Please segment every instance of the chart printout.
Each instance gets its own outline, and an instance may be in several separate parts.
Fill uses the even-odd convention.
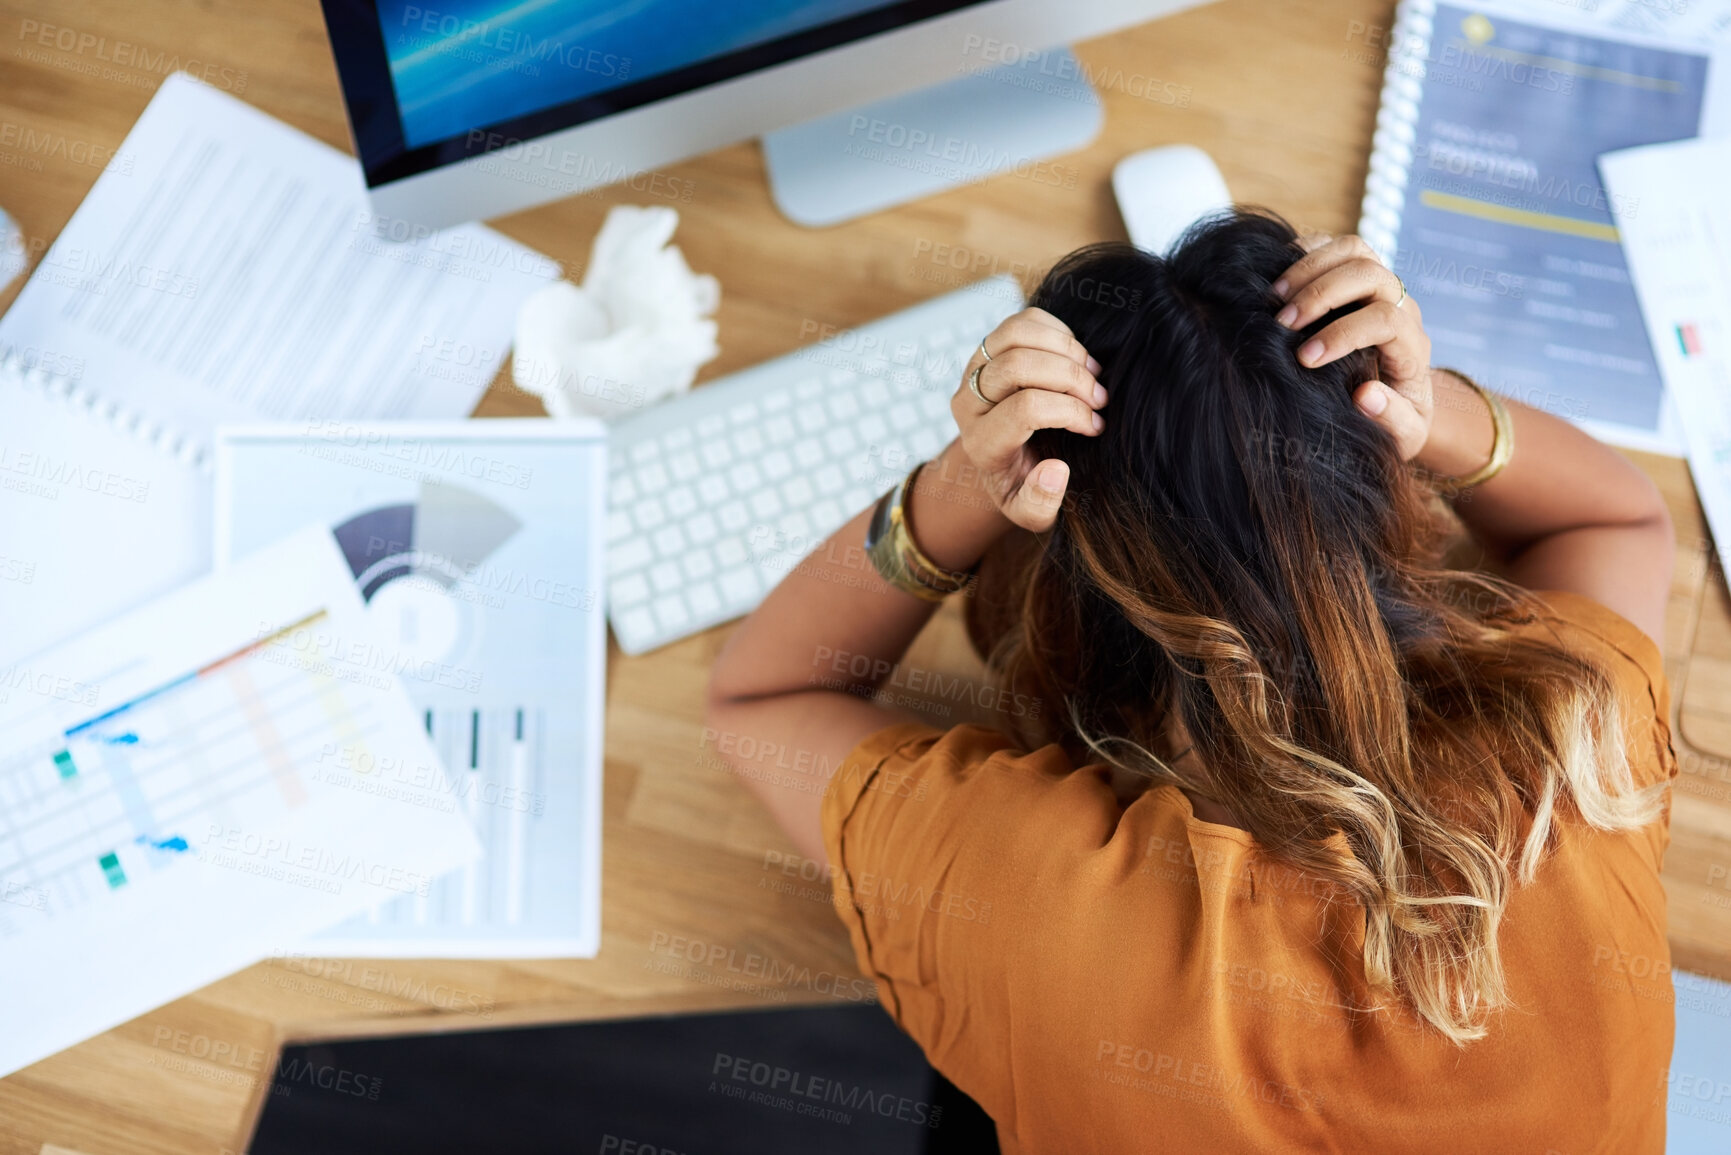
[[[485,856],[436,882],[427,895],[404,895],[307,941],[308,954],[372,957],[591,957],[599,950],[603,699],[606,628],[603,608],[606,442],[600,421],[491,420],[430,423],[323,423],[227,428],[218,436],[215,556],[220,567],[310,520],[328,526],[343,552],[376,636],[388,642],[419,722],[442,758],[454,802],[473,822]]]
[[[309,526],[220,575],[200,580],[72,641],[0,670],[0,989],[11,993],[0,1036],[2,1076],[250,964],[311,933],[403,894],[426,893],[439,876],[472,860],[480,849],[466,818],[448,802],[438,761],[382,647],[371,639],[348,568],[327,531]],[[383,785],[399,766],[430,784],[421,792]]]

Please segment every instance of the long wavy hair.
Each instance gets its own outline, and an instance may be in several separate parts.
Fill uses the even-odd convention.
[[[1041,430],[1032,447],[1069,463],[1072,477],[1060,516],[1008,579],[1014,611],[988,659],[1008,684],[1057,704],[1023,739],[1060,742],[1079,763],[1103,761],[1226,806],[1272,857],[1322,879],[1365,911],[1363,970],[1375,1004],[1394,996],[1458,1045],[1484,1035],[1489,1013],[1509,1003],[1497,932],[1514,884],[1532,879],[1567,813],[1605,831],[1638,827],[1659,815],[1663,788],[1634,788],[1614,693],[1604,670],[1527,625],[1544,611],[1533,595],[1495,576],[1443,567],[1446,525],[1434,492],[1399,456],[1391,437],[1353,405],[1351,390],[1376,374],[1367,353],[1310,371],[1296,362],[1295,348],[1338,314],[1296,333],[1277,324],[1271,283],[1302,254],[1290,224],[1269,213],[1240,209],[1197,225],[1166,259],[1117,243],[1081,249],[1051,269],[1031,301],[1064,321],[1101,364],[1110,399],[1100,437]],[[1194,759],[1169,748],[1167,720],[1175,712],[1194,744]]]

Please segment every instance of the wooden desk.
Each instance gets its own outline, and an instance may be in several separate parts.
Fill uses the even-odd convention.
[[[701,691],[725,627],[633,660],[613,652],[608,672],[603,951],[590,961],[329,963],[284,958],[256,966],[0,1081],[0,1153],[31,1153],[52,1143],[92,1154],[238,1149],[281,1039],[377,1029],[439,1029],[833,998],[826,976],[855,974],[850,949],[824,898],[824,880],[782,871],[788,847],[752,802],[703,752]],[[1344,233],[1356,224],[1393,0],[1224,0],[1205,8],[1081,46],[1080,56],[1109,79],[1106,129],[1088,149],[1057,161],[1055,183],[1007,176],[822,232],[792,226],[771,207],[756,144],[727,148],[665,172],[688,195],[677,239],[695,269],[720,276],[722,356],[705,371],[709,378],[797,348],[816,327],[857,324],[993,272],[1035,273],[1079,243],[1124,236],[1108,186],[1112,163],[1136,148],[1191,141],[1211,152],[1239,200],[1276,207],[1300,226]],[[316,0],[0,0],[0,198],[40,251],[62,228],[178,54],[268,112],[346,151],[350,141]],[[1731,863],[1731,757],[1731,718],[1731,617],[1721,575],[1708,573],[1705,531],[1682,463],[1638,454],[1677,512],[1680,562],[1666,638],[1674,686],[1691,704],[1678,736],[1685,763],[1667,872],[1677,963],[1731,979],[1731,890],[1709,886],[1709,869]],[[614,188],[502,220],[497,227],[580,272],[607,206],[655,197]],[[926,667],[975,674],[953,609],[937,618],[910,660]],[[537,413],[539,404],[498,380],[479,407],[481,415]],[[51,48],[38,43],[42,23],[72,31]],[[938,717],[959,723],[967,712],[946,701]],[[709,964],[711,944],[737,954]]]

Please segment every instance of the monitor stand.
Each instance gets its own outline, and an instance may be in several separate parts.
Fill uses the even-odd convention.
[[[1047,159],[1083,147],[1095,137],[1104,120],[1103,108],[1074,54],[1061,47],[1008,64],[790,127],[762,137],[772,195],[779,209],[794,222],[811,227],[828,226],[1001,173],[1012,172],[1033,183],[1061,187],[1075,185],[1076,169]]]

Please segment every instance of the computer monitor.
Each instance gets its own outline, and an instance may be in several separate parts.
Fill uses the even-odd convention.
[[[322,0],[356,145],[374,208],[381,218],[436,227],[505,214],[620,181],[643,185],[646,198],[680,199],[656,166],[799,123],[819,126],[769,150],[772,186],[784,211],[804,224],[825,224],[1080,146],[1097,131],[1101,115],[1086,72],[1066,53],[1041,55],[1038,50],[1105,33],[1203,0],[519,0]],[[826,157],[861,157],[876,157],[866,168],[827,168]],[[948,81],[881,110],[856,107]],[[994,85],[980,74],[1008,68],[1026,74]],[[959,129],[946,124],[946,104],[959,101]]]

